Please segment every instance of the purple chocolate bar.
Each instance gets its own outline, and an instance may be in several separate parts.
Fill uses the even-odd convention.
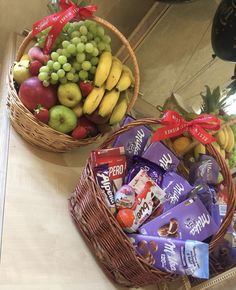
[[[152,131],[145,126],[141,125],[136,127],[135,127],[122,134],[117,137],[113,144],[113,147],[117,147],[124,146],[126,154],[128,157],[132,157],[134,155],[141,155],[146,145],[148,140],[151,135]],[[135,119],[130,116],[127,116],[124,121],[122,125],[122,127],[126,125],[135,120]]]
[[[169,150],[165,145],[160,142],[155,142],[151,144],[150,144],[148,148],[145,151],[142,156],[143,157],[155,163],[160,166],[166,170],[171,169],[169,168],[176,169],[179,163],[179,160],[172,151]]]
[[[135,234],[128,235],[130,240],[133,244],[139,254],[149,263],[158,269],[167,272],[183,275],[190,275],[194,277],[205,279],[209,279],[209,248],[208,244],[197,241],[189,240],[185,241],[176,239],[164,238],[150,236],[146,236]]]
[[[128,175],[126,179],[126,183],[129,183],[138,173],[141,169],[145,170],[146,171],[148,176],[158,185],[161,186],[162,184],[163,176],[165,172],[163,168],[152,162],[139,156],[133,156],[132,161],[133,164],[131,165],[129,170]]]
[[[141,234],[169,238],[176,238],[184,240],[194,240],[203,241],[217,232],[218,227],[202,203],[199,198],[190,198],[173,208],[140,227],[139,231]]]
[[[188,195],[191,191],[193,188],[187,181],[186,179],[176,173],[172,171],[166,173],[163,177],[162,188],[168,195],[167,196],[168,200],[164,205],[164,212],[174,207],[178,204],[182,202],[187,199]]]

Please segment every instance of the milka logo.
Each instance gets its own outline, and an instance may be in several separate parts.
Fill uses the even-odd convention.
[[[204,213],[204,214],[201,215],[196,218],[198,219],[188,219],[185,223],[186,226],[189,230],[190,228],[190,234],[194,236],[202,231],[202,229],[206,227],[206,225],[209,225],[211,221],[210,215]]]
[[[143,129],[141,129],[137,131],[137,133],[134,138],[134,141],[130,144],[129,145],[127,149],[128,153],[131,154],[137,155],[139,154],[141,149],[142,149],[143,138],[145,137],[145,133],[144,133]]]
[[[177,184],[173,187],[173,191],[171,193],[170,199],[170,203],[175,204],[177,202],[178,202],[179,199],[181,195],[184,191],[185,189],[183,185],[181,184]]]
[[[164,168],[166,171],[170,166],[171,164],[172,166],[173,161],[171,156],[168,152],[168,154],[163,154],[163,155],[159,161],[160,162],[160,166]]]
[[[176,266],[178,265],[178,261],[177,256],[175,251],[176,247],[174,243],[170,241],[167,243],[165,243],[164,248],[164,253],[166,254],[168,262],[169,262],[170,270],[171,271],[176,271]]]
[[[205,162],[204,160],[203,167],[204,169],[206,165],[206,172],[202,171],[201,176],[202,177],[206,176],[205,175],[205,173],[207,173],[207,175],[211,174],[212,173],[213,165],[212,161],[210,160],[206,160]]]
[[[115,202],[113,193],[111,188],[111,184],[108,176],[104,174],[99,173],[98,172],[97,177],[101,179],[99,183],[100,183],[100,187],[105,193],[107,197],[110,204],[114,204]]]

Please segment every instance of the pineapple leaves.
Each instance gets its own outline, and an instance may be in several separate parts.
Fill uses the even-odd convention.
[[[228,102],[227,101],[229,97],[229,95],[222,96],[222,93],[220,87],[218,86],[211,91],[210,87],[206,85],[206,94],[200,93],[203,102],[201,106],[201,112],[204,113],[210,113],[217,114],[222,110],[223,110],[229,106]]]

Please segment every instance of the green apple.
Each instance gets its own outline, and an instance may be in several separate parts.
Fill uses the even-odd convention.
[[[52,128],[60,132],[64,133],[68,133],[72,131],[77,125],[77,117],[75,113],[69,108],[63,105],[56,105],[49,110],[49,120],[48,125]]]
[[[68,83],[64,84],[61,84],[58,89],[58,96],[59,102],[63,105],[68,107],[71,108],[75,107],[80,101],[82,97],[80,89],[78,85],[74,83]]]
[[[14,65],[13,72],[13,77],[16,82],[20,85],[22,83],[27,79],[31,77],[31,75],[29,71],[29,67],[30,61],[28,60],[22,60],[18,62]]]

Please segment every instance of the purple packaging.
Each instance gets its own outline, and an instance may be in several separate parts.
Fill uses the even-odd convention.
[[[155,142],[151,144],[150,144],[143,154],[142,157],[151,161],[155,163],[160,166],[166,170],[172,169],[176,169],[180,161],[179,160],[172,151],[169,150],[163,143],[159,142]]]
[[[212,204],[211,207],[211,215],[218,227],[220,227],[221,224],[226,214],[227,210],[227,204]],[[234,216],[232,222],[227,231],[227,233],[231,234],[234,233],[235,235],[235,231],[236,213],[234,213]]]
[[[196,180],[200,179],[203,183],[214,185],[218,184],[218,178],[220,170],[220,168],[216,160],[211,156],[205,155],[201,155],[200,160],[200,161],[194,164],[190,169],[189,175],[190,183],[194,184]]]
[[[127,185],[123,185],[115,194],[115,201],[117,208],[130,208],[134,205],[135,201],[136,194],[134,190],[131,186]]]
[[[142,153],[146,145],[148,140],[152,133],[151,130],[146,127],[146,126],[141,125],[131,129],[126,132],[123,133],[116,138],[113,144],[113,147],[117,147],[124,146],[125,150],[126,156],[131,157],[135,155],[142,155]],[[128,115],[124,120],[122,127],[126,125],[135,120],[134,118]]]
[[[166,192],[168,201],[164,204],[164,212],[174,207],[178,204],[182,202],[187,199],[188,195],[191,191],[193,188],[188,182],[186,179],[176,173],[177,172],[170,171],[163,175],[162,189]]]
[[[206,184],[202,182],[203,181],[199,179],[195,181],[193,189],[190,194],[189,197],[193,197],[197,196],[202,202],[208,211],[209,212],[211,212],[211,205],[217,202],[217,194],[214,188],[215,187],[211,187]]]
[[[197,241],[189,240],[185,241],[177,239],[163,238],[150,236],[146,236],[135,234],[128,235],[131,242],[134,246],[138,253],[149,263],[158,269],[167,272],[175,274],[186,275],[190,275],[197,278],[205,279],[209,279],[209,248],[208,244]]]
[[[139,156],[133,156],[132,161],[132,163],[134,164],[130,165],[130,169],[127,176],[126,181],[126,183],[129,183],[138,173],[141,169],[145,170],[147,174],[157,185],[161,186],[162,184],[163,176],[165,172],[161,167],[154,163],[150,161]]]
[[[103,164],[105,165],[102,165],[95,167],[95,174],[97,182],[102,192],[104,198],[107,205],[114,214],[116,210],[115,201],[113,189],[109,176],[109,168],[107,164]]]
[[[176,238],[184,240],[194,240],[203,241],[217,232],[218,227],[202,203],[199,198],[190,198],[171,209],[147,223],[141,226],[138,232],[145,235],[157,236],[169,238]]]

